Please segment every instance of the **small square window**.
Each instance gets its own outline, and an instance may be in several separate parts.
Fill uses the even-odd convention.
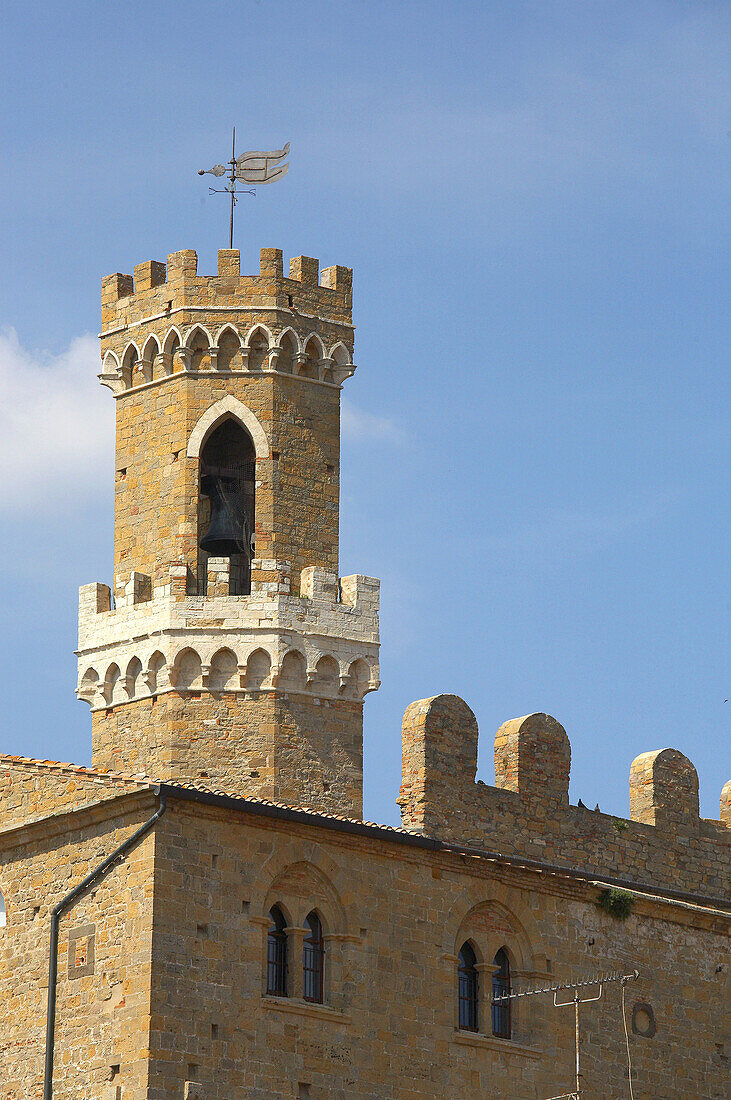
[[[68,978],[74,979],[94,974],[95,962],[95,925],[91,924],[70,929],[68,941]]]

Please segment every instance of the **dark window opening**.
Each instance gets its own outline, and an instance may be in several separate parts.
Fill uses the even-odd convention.
[[[270,923],[267,939],[267,994],[281,996],[287,996],[287,950],[286,921],[279,907],[275,907],[269,912]]]
[[[504,1000],[496,1001],[496,999],[510,994],[510,967],[508,955],[503,947],[497,953],[494,959],[495,969],[492,976],[492,1032],[494,1036],[509,1039],[511,1038],[511,1021],[510,1000]]]
[[[228,418],[212,432],[203,449],[200,460],[200,487],[198,513],[198,592],[205,595],[207,590],[207,566],[209,557],[226,557],[230,563],[229,594],[234,595],[248,595],[251,588],[251,560],[254,554],[255,492],[255,452],[250,436],[237,421]]]
[[[479,993],[477,963],[475,952],[469,943],[465,943],[459,953],[458,961],[459,1015],[459,1029],[477,1032],[479,1028]]]
[[[321,1004],[323,1000],[324,956],[324,945],[321,921],[316,913],[312,911],[306,919],[306,927],[307,931],[303,943],[303,994],[305,1000]]]

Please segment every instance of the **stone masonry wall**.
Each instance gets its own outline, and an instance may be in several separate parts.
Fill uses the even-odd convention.
[[[698,782],[694,767],[681,753],[671,749],[641,755],[633,764],[630,775],[631,821],[568,804],[570,745],[563,727],[547,714],[536,714],[507,722],[496,732],[495,745],[496,788],[476,781],[478,729],[475,718],[467,704],[456,696],[443,695],[413,703],[405,712],[403,728],[403,775],[399,802],[405,828],[518,857],[529,858],[583,871],[722,899],[731,894],[731,833],[723,822],[698,818]]]
[[[240,796],[259,797],[358,818],[362,817],[362,702],[358,700],[327,699],[301,694],[281,694],[270,691],[241,694],[221,692],[180,694],[173,692],[154,698],[143,699],[92,713],[93,764],[96,768],[151,775],[160,779],[198,780]]]
[[[598,888],[473,857],[413,848],[381,836],[358,837],[317,827],[172,800],[158,839],[149,1099],[262,1100],[433,1100],[455,1097],[534,1100],[573,1088],[573,1011],[554,1008],[551,996],[514,1001],[512,1040],[493,1038],[486,995],[493,956],[501,946],[510,954],[513,987],[526,988],[609,970],[640,970],[640,980],[627,986],[627,1013],[636,1100],[725,1100],[727,1083],[723,1004],[728,991],[727,920],[716,914],[637,898],[630,918],[620,922],[597,908]],[[619,985],[609,985],[602,999],[582,1012],[582,1064],[587,1097],[626,1096],[627,1067]],[[302,1000],[301,948],[306,915],[315,908],[325,931],[325,994],[322,1006]],[[468,939],[476,950],[482,985],[479,1034],[457,1030],[457,952]],[[288,997],[267,996],[265,980],[267,913],[277,903],[288,921]],[[640,1035],[649,1005],[653,1034]]]
[[[118,776],[113,779],[80,766],[44,761],[42,765],[29,759],[0,755],[0,830],[6,830],[70,810],[78,810],[87,805],[95,805],[102,801],[119,797],[120,793],[126,791],[132,792],[148,787],[129,777]]]
[[[149,836],[60,922],[54,1082],[54,1100],[147,1100],[152,935],[154,835]],[[120,799],[22,828],[0,826],[0,886],[7,906],[7,921],[0,929],[0,1100],[40,1100],[43,1091],[50,909],[153,813],[155,800],[149,793]],[[55,810],[58,785],[48,782],[48,813]]]
[[[339,389],[288,376],[254,375],[218,376],[211,371],[204,375],[174,374],[161,385],[122,393],[117,399],[115,499],[115,576],[122,579],[135,570],[152,577],[153,586],[166,582],[169,562],[183,560],[197,576],[199,460],[186,455],[190,433],[207,409],[229,393],[253,411],[267,435],[270,453],[256,463],[255,533],[257,558],[291,561],[293,590],[299,591],[300,572],[307,566],[319,566],[338,573],[339,444]]]

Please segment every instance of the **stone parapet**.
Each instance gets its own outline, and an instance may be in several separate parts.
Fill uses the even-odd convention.
[[[697,773],[691,762],[677,750],[666,749],[640,755],[630,768],[630,820],[568,803],[570,743],[563,727],[551,715],[537,713],[504,723],[495,736],[495,787],[476,780],[478,729],[474,714],[462,699],[448,694],[414,702],[405,712],[402,732],[403,768],[399,801],[404,827],[432,836],[489,849],[508,856],[535,859],[596,875],[647,883],[663,888],[719,898],[731,895],[731,835],[728,810],[729,783],[722,793],[720,822],[699,818]]]
[[[288,276],[284,274],[283,254],[280,249],[266,248],[260,251],[259,273],[250,275],[241,275],[239,249],[219,250],[217,275],[198,275],[196,250],[186,249],[168,255],[167,263],[148,261],[134,266],[134,276],[117,273],[102,278],[102,325],[106,329],[117,323],[129,324],[140,320],[157,307],[167,312],[187,303],[216,307],[221,298],[232,299],[239,305],[257,307],[275,302],[289,308],[296,307],[289,299],[297,296],[297,307],[332,316],[341,322],[350,324],[352,320],[352,269],[338,265],[319,270],[319,259],[301,256],[290,259]]]
[[[281,250],[262,249],[259,275],[240,275],[239,250],[220,250],[217,276],[200,276],[197,272],[197,255],[192,249],[170,254],[167,265],[152,260],[136,266],[134,277],[117,273],[102,279],[102,313],[101,352],[104,366],[99,379],[117,395],[164,381],[175,374],[214,374],[267,373],[296,375],[303,380],[338,386],[353,373],[352,270],[335,265],[320,272],[318,259],[299,256],[290,262],[289,276],[285,278]]]
[[[285,682],[303,691],[330,697],[360,698],[379,686],[379,580],[359,575],[342,578],[314,566],[303,571],[302,596],[289,594],[289,562],[254,561],[252,594],[245,596],[186,594],[187,567],[173,562],[168,583],[155,588],[152,598],[142,599],[151,589],[140,573],[117,587],[124,594],[113,609],[109,587],[95,583],[81,587],[79,600],[78,695],[95,709],[115,706],[137,698],[172,690],[212,690],[243,691],[266,688],[283,690]]]

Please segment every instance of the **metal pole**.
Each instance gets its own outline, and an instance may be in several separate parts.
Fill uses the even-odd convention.
[[[235,168],[236,164],[235,157],[235,125],[233,128],[231,169],[230,180],[231,184],[230,217],[229,250],[233,249],[234,206],[235,198],[234,190],[235,186]]]
[[[576,1064],[576,1093],[578,1100],[580,1100],[581,1092],[580,1054],[579,1010],[579,995],[577,990],[574,997],[575,1009],[575,1040],[576,1054],[575,1058]]]

